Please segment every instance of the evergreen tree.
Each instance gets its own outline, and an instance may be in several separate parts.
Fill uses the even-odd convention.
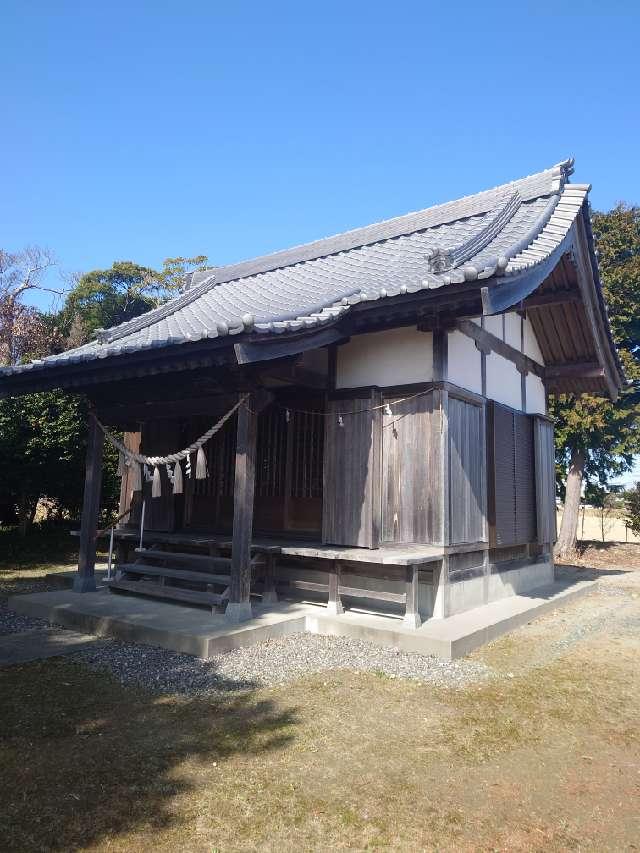
[[[615,402],[589,395],[560,395],[550,399],[550,412],[556,423],[556,457],[561,495],[564,499],[564,510],[556,550],[557,556],[569,556],[574,552],[577,538],[578,514],[582,487],[585,480],[605,486],[610,478],[631,469],[634,455],[640,452],[640,209],[620,203],[608,213],[594,213],[593,224],[599,258],[600,274],[613,333],[629,383]]]

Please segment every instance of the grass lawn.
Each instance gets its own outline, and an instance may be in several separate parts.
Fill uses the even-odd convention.
[[[290,685],[215,698],[182,698],[133,690],[66,658],[0,669],[0,849],[12,850],[181,851],[375,849],[513,850],[634,849],[640,837],[640,573],[612,580],[610,587],[546,616],[474,654],[498,673],[490,682],[453,691],[379,676],[338,672],[305,678]]]

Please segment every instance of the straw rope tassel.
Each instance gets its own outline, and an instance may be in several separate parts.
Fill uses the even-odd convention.
[[[182,468],[179,460],[175,465],[173,477],[173,494],[183,494],[183,481]]]
[[[155,466],[153,475],[152,484],[152,498],[161,497],[161,478],[159,466]]]
[[[206,479],[207,475],[207,462],[205,454],[203,448],[199,447],[197,452],[196,465],[196,479]]]

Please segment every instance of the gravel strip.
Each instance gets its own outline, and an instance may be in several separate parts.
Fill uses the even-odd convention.
[[[448,687],[459,687],[491,677],[493,671],[481,663],[466,660],[445,661],[423,655],[406,653],[346,637],[335,637],[307,634],[295,634],[219,655],[207,661],[157,648],[124,643],[112,640],[74,656],[93,669],[110,671],[122,684],[133,684],[157,692],[202,695],[277,685],[292,681],[309,674],[335,670],[348,670],[377,673],[392,678],[403,678]]]
[[[11,634],[37,629],[41,629],[51,627],[47,621],[42,619],[33,618],[21,615],[9,609],[5,601],[0,601],[0,636],[5,636]]]

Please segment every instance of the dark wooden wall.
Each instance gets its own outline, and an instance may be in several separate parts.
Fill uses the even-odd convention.
[[[146,503],[145,516],[145,528],[150,531],[171,532],[176,528],[176,507],[170,482],[168,478],[165,466],[161,466],[160,471],[162,490],[161,497],[152,499],[152,483],[143,481],[142,495]],[[141,441],[141,452],[146,455],[163,455],[179,449],[181,445],[181,432],[179,422],[173,420],[152,421],[143,426]]]
[[[380,540],[380,469],[382,421],[381,410],[371,411],[371,405],[379,403],[380,396],[374,393],[368,397],[328,400],[325,427],[324,448],[323,524],[322,531],[323,542],[330,544],[369,547],[378,547]],[[339,422],[339,413],[343,413],[342,426]]]
[[[499,547],[530,543],[536,541],[535,465],[533,439],[533,417],[493,402],[488,404],[488,461],[489,483],[489,541],[492,547]]]
[[[450,544],[458,544],[482,541],[484,530],[485,492],[485,463],[483,417],[483,406],[450,396],[448,408],[449,460],[450,486],[449,491],[449,504]]]
[[[535,454],[537,521],[538,542],[542,545],[551,546],[556,540],[555,468],[555,452],[553,424],[545,418],[535,416],[533,431],[534,450]]]
[[[393,405],[391,414],[383,413],[382,467],[382,542],[435,542],[439,523],[439,501],[434,479],[438,448],[432,432],[433,408],[433,394],[423,394]],[[391,395],[384,399],[394,401],[395,396]]]

